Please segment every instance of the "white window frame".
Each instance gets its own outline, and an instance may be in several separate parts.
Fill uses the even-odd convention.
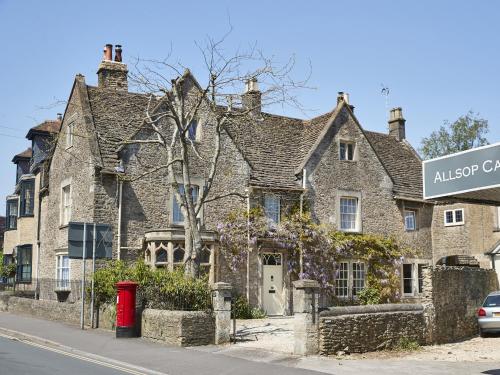
[[[421,295],[424,292],[420,290],[419,266],[424,266],[429,266],[429,261],[424,259],[413,259],[406,263],[402,264],[400,269],[401,281],[401,292],[404,297],[413,297]],[[404,288],[404,280],[409,278],[404,278],[404,265],[411,265],[412,269],[412,278],[411,276],[412,284],[412,293],[405,293]]]
[[[404,223],[405,231],[412,232],[410,231],[415,231],[418,229],[417,222],[417,210],[411,209],[405,209],[404,212]],[[413,215],[413,228],[410,228],[407,224],[407,213],[412,213]]]
[[[465,217],[464,210],[463,208],[459,208],[457,209],[445,210],[444,213],[444,225],[447,226],[455,226],[464,225],[465,223]],[[457,222],[456,218],[456,214],[459,210],[460,211],[462,216],[462,220]],[[452,212],[452,216],[453,220],[452,222],[447,222],[447,213],[450,213],[448,212]]]
[[[495,230],[500,230],[500,206],[495,206],[497,207],[494,207],[496,223],[495,224]]]
[[[357,159],[357,147],[356,142],[348,140],[344,140],[340,139],[338,145],[338,154],[339,160],[344,161],[356,161]],[[345,158],[342,158],[341,151],[342,144],[345,145]],[[348,149],[350,144],[352,147],[352,157],[353,158],[349,159],[349,154]]]
[[[348,194],[340,194],[338,201],[338,230],[345,232],[353,232],[357,233],[361,232],[361,200],[359,194],[352,194],[346,193]],[[354,228],[342,228],[342,211],[341,213],[342,205],[342,200],[347,199],[356,200],[356,208],[354,224]],[[351,214],[350,212],[346,214]]]
[[[64,226],[68,225],[71,220],[72,210],[72,188],[71,181],[66,181],[61,184],[61,193],[60,198],[61,196],[60,209],[60,226]],[[69,205],[66,200],[65,191],[69,187]]]
[[[66,129],[66,149],[68,149],[72,147],[73,146],[74,136],[74,126],[75,122],[69,122]]]
[[[357,295],[362,289],[366,288],[367,278],[367,266],[364,261],[350,260],[343,260],[336,263],[338,274],[335,278],[334,284],[335,288],[335,296],[340,299],[345,299],[358,298]],[[340,290],[345,290],[347,287],[347,295],[339,295],[338,292]],[[356,281],[362,281],[363,286],[364,287],[360,288],[355,285]],[[355,277],[355,272],[358,276],[360,271],[363,278]],[[355,266],[358,267],[362,266],[362,270],[355,270]],[[342,281],[342,285],[338,285],[340,281]],[[346,271],[347,273],[347,279],[345,276]],[[343,276],[342,278],[337,277],[339,276]]]
[[[281,211],[281,200],[279,195],[265,193],[264,196],[264,210],[266,218],[270,221],[272,225],[276,225],[280,223]],[[268,202],[273,205],[268,205]]]
[[[69,257],[67,251],[62,253],[56,253],[55,259],[56,265],[55,270],[56,290],[70,290],[71,272],[71,260]],[[68,263],[67,267],[63,267],[62,263],[59,262],[63,260],[63,256],[68,258]],[[62,278],[64,268],[68,270],[67,275],[67,279]],[[67,281],[67,285],[61,285],[58,283]]]

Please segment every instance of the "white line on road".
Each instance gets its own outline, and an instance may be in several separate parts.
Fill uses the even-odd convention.
[[[86,357],[76,354],[54,348],[29,341],[29,340],[22,339],[12,336],[7,335],[0,333],[0,337],[3,337],[12,340],[18,341],[29,345],[60,354],[70,357],[85,361],[102,366],[114,369],[131,374],[136,375],[146,375],[146,373],[123,367],[109,363]]]

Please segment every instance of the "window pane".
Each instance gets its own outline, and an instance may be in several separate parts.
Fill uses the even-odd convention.
[[[175,245],[173,253],[173,259],[174,263],[183,263],[184,261],[184,257],[185,251],[179,244]]]
[[[336,265],[336,269],[335,290],[335,295],[338,297],[348,297],[348,262],[341,262]]]
[[[196,138],[197,128],[198,124],[196,120],[193,120],[190,124],[188,130],[188,135],[189,139],[194,140],[192,141],[196,140]]]
[[[340,161],[341,160],[346,160],[346,144],[344,143],[340,143],[339,154]]]
[[[405,229],[408,230],[415,230],[416,228],[416,215],[415,211],[405,211]]]
[[[361,291],[365,286],[365,267],[364,263],[353,263],[353,295],[357,295],[359,291]]]
[[[357,214],[357,198],[340,198],[340,226],[342,230],[356,230]]]
[[[405,294],[412,294],[413,292],[413,268],[412,264],[403,264],[403,290]]]
[[[279,223],[280,219],[280,199],[278,196],[272,195],[265,195],[264,200],[264,208],[266,216],[266,217],[274,223]]]
[[[463,211],[461,210],[455,210],[455,222],[457,223],[461,223],[463,220]]]
[[[453,223],[453,211],[446,211],[445,213],[445,217],[446,223]]]
[[[355,145],[351,144],[346,145],[348,146],[348,160],[353,160],[354,152],[354,146]]]

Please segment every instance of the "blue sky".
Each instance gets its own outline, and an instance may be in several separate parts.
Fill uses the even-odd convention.
[[[264,52],[284,62],[293,53],[297,59],[297,78],[305,75],[310,62],[312,66],[311,84],[316,89],[301,91],[300,99],[304,106],[310,109],[309,118],[334,108],[337,91],[348,92],[358,118],[365,129],[386,132],[386,101],[380,92],[382,83],[390,88],[389,107],[402,106],[407,123],[407,138],[417,148],[421,138],[438,128],[446,119],[451,121],[470,110],[480,113],[490,124],[489,142],[500,141],[499,69],[500,53],[498,46],[500,2],[491,1],[304,1],[126,1],[42,1],[0,0],[0,174],[2,178],[0,193],[3,197],[13,191],[15,171],[10,159],[28,146],[28,141],[23,139],[30,127],[63,111],[64,105],[52,106],[56,101],[67,99],[75,74],[82,73],[89,84],[96,84],[96,72],[104,43],[123,44],[125,63],[135,57],[162,59],[172,49],[172,56],[191,68],[195,73],[203,71],[200,55],[194,43],[209,35],[217,37],[228,31],[228,17],[234,29],[225,46],[229,51],[256,42]],[[288,115],[304,117],[301,113],[287,108]],[[4,198],[0,202],[0,213],[4,212]]]

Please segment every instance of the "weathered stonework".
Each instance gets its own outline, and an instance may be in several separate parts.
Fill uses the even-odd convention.
[[[208,345],[214,343],[215,321],[214,316],[210,313],[199,311],[173,311],[149,309],[145,309],[142,314],[142,337],[155,340],[161,341],[171,345],[180,346],[187,346]]]
[[[376,305],[345,307],[336,307],[320,313],[319,334],[319,354],[324,355],[332,355],[342,351],[347,352],[360,353],[394,348],[404,339],[421,344],[425,344],[425,332],[426,328],[422,305],[402,305]]]

